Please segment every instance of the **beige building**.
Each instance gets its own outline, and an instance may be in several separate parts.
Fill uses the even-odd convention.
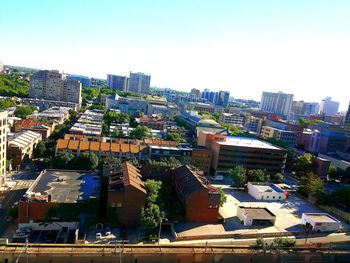
[[[55,70],[44,70],[38,72],[32,76],[30,83],[29,98],[36,98],[50,100],[70,102],[81,104],[81,96],[82,86],[80,82],[76,80],[67,79],[66,75],[62,74]]]
[[[7,127],[7,119],[8,115],[7,111],[3,111],[1,112],[0,113],[0,187],[6,180],[6,155],[7,137],[6,133]]]

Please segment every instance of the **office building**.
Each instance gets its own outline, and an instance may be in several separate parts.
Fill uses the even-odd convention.
[[[331,97],[326,97],[325,99],[321,101],[320,108],[320,113],[326,115],[336,115],[338,112],[339,106],[339,102],[333,101],[332,102]]]
[[[288,116],[291,110],[294,95],[292,94],[288,94],[281,92],[276,93],[270,92],[263,92],[260,105],[260,110],[265,112],[269,112],[280,115],[284,117]]]
[[[291,147],[295,146],[297,138],[297,134],[293,131],[290,131],[276,128],[268,126],[262,126],[261,133],[262,138],[265,139],[274,138],[283,141]]]
[[[256,139],[230,136],[201,132],[198,139],[198,146],[205,146],[212,151],[211,168],[217,173],[224,173],[238,165],[242,165],[247,169],[260,169],[265,170],[266,168],[267,173],[272,174],[282,172],[285,166],[287,150],[283,149],[262,141]]]
[[[150,92],[150,86],[151,76],[143,73],[134,73],[130,72],[129,81],[128,91],[129,91],[141,94],[149,94]]]
[[[82,86],[80,82],[81,81],[68,79],[65,74],[62,74],[55,70],[43,70],[36,73],[32,76],[30,81],[29,96],[31,98],[36,98],[40,99],[60,101],[71,102],[81,104],[81,96]]]
[[[128,89],[128,80],[127,76],[121,76],[109,74],[107,76],[107,87],[114,90],[125,91],[129,90]]]
[[[226,107],[228,104],[230,93],[231,92],[225,91],[221,91],[217,92],[217,94],[215,104],[219,106]]]
[[[220,122],[224,123],[225,124],[230,124],[239,126],[243,126],[245,123],[245,116],[243,114],[229,113],[222,113],[220,117]]]
[[[90,87],[91,85],[91,78],[85,76],[75,75],[68,75],[68,79],[80,81],[83,87]]]
[[[8,126],[7,123],[8,112],[6,111],[0,111],[0,187],[6,180],[6,162],[7,158],[6,154],[7,144],[7,136],[6,131]]]
[[[302,115],[306,116],[315,115],[319,113],[319,109],[320,107],[319,103],[315,102],[294,101],[293,101],[292,104],[292,108],[291,113],[297,115]]]

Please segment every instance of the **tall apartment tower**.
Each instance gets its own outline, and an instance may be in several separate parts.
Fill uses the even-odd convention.
[[[107,87],[114,90],[127,91],[128,89],[128,84],[129,78],[128,80],[127,76],[121,76],[109,74],[107,76]]]
[[[142,94],[149,94],[150,92],[150,86],[151,76],[143,73],[134,73],[130,72],[129,81],[128,91],[129,91]]]
[[[288,94],[281,92],[276,93],[270,92],[263,92],[260,104],[260,110],[262,111],[269,112],[281,115],[285,117],[290,113],[292,105],[294,95],[292,94]]]
[[[321,101],[320,108],[320,113],[326,115],[335,115],[338,113],[339,107],[339,102],[333,101],[332,102],[331,97],[326,97],[325,99]]]
[[[81,104],[81,96],[82,86],[80,81],[76,80],[68,79],[66,75],[60,73],[56,70],[42,70],[33,75],[30,82],[29,97],[32,98],[61,101],[70,102]]]
[[[349,105],[347,113],[345,119],[344,125],[344,129],[347,139],[347,141],[346,150],[350,152],[350,102]]]
[[[7,140],[7,133],[6,135],[7,127],[7,122],[8,112],[6,111],[1,111],[0,114],[0,186],[4,184],[6,180],[6,158]]]

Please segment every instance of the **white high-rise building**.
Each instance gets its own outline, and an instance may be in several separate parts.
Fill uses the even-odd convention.
[[[70,102],[81,104],[81,98],[82,84],[77,80],[67,79],[66,75],[60,73],[56,70],[43,70],[38,72],[32,76],[30,81],[29,98],[35,98],[49,100],[61,101]]]
[[[7,129],[7,122],[8,112],[6,111],[0,111],[0,187],[6,180],[6,160],[7,140],[7,133],[6,135]]]
[[[333,101],[332,102],[331,97],[326,97],[325,99],[321,101],[320,108],[320,113],[326,115],[336,115],[338,112],[339,106],[339,102]]]
[[[150,86],[151,76],[143,73],[137,72],[139,73],[134,73],[130,72],[128,87],[128,91],[129,91],[141,94],[149,94],[150,92]]]
[[[263,92],[260,104],[260,110],[262,111],[269,112],[277,114],[284,116],[286,116],[290,113],[292,105],[294,95],[292,94],[288,94],[281,92],[276,93],[270,92]]]

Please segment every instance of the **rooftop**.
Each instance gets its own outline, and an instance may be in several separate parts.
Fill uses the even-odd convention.
[[[41,134],[36,132],[30,131],[25,131],[18,136],[13,139],[14,140],[9,140],[8,145],[13,147],[24,148],[31,144],[34,141],[38,139],[41,139]]]
[[[271,211],[264,207],[265,208],[255,207],[246,207],[240,206],[240,208],[248,215],[246,216],[257,218],[263,219],[268,218],[275,217],[275,213],[274,215]]]
[[[315,222],[330,223],[337,222],[339,221],[333,218],[333,217],[328,214],[324,213],[305,213],[304,215],[308,218]]]
[[[263,183],[249,182],[248,185],[250,184],[251,185],[257,188],[258,188],[259,192],[275,192],[284,193],[284,190],[277,185],[276,184],[268,183]]]
[[[64,203],[73,203],[84,200],[88,200],[90,196],[98,197],[99,187],[99,176],[94,176],[93,174],[70,171],[51,170],[42,173],[36,180],[32,186],[28,189],[27,193],[30,192],[39,193],[42,195],[51,195],[51,202]]]
[[[223,145],[236,146],[240,147],[257,148],[265,149],[282,150],[282,149],[271,144],[257,139],[252,138],[240,137],[227,136],[226,141],[221,142],[217,142],[218,144]]]

